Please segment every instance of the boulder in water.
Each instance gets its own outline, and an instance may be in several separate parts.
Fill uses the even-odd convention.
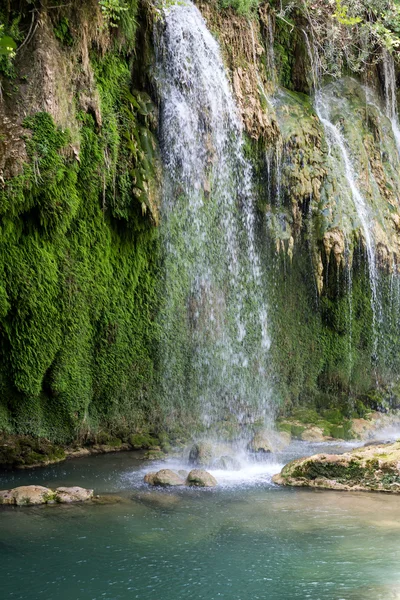
[[[302,432],[301,436],[301,440],[303,441],[312,442],[321,442],[325,440],[326,438],[324,435],[323,429],[315,426],[316,427],[311,427]]]
[[[148,472],[144,477],[144,482],[150,485],[155,485],[154,481],[157,474],[156,472]]]
[[[163,469],[155,473],[150,473],[145,476],[144,481],[149,484],[155,486],[167,487],[172,486],[183,486],[185,482],[178,474],[173,471],[169,469]]]
[[[23,506],[27,506],[58,503],[69,503],[80,502],[93,499],[93,490],[89,490],[81,487],[59,487],[56,491],[42,486],[34,485],[29,486],[21,486],[10,490],[0,491],[0,504]]]
[[[30,505],[37,505],[44,504],[54,499],[54,492],[50,489],[42,486],[34,485],[28,486],[22,486],[15,488],[11,491],[13,499],[12,504],[16,504],[17,506]]]
[[[235,458],[231,456],[227,455],[221,457],[214,461],[212,467],[216,469],[231,471],[237,471],[241,469],[241,465],[239,461]]]
[[[269,453],[273,452],[273,448],[268,432],[263,431],[259,431],[254,435],[253,439],[249,442],[248,446],[248,450],[252,452],[259,453]]]
[[[378,491],[400,493],[400,441],[392,444],[375,446],[365,446],[340,455],[319,454],[309,457],[292,461],[285,466],[279,474],[273,477],[273,482],[281,485],[350,491]]]
[[[72,487],[60,487],[56,489],[55,500],[59,503],[65,503],[67,504],[79,502],[83,502],[92,499],[93,495],[93,490],[84,488],[77,486]]]
[[[257,432],[249,443],[247,447],[250,452],[261,453],[270,453],[284,450],[290,443],[291,439],[291,435],[287,432],[280,432],[264,429]]]
[[[214,487],[218,484],[216,480],[208,471],[197,469],[195,469],[189,472],[186,482],[188,486],[199,487]]]
[[[192,446],[189,455],[189,464],[196,466],[207,466],[211,464],[213,457],[214,453],[212,444],[208,442],[198,442]]]
[[[14,501],[13,490],[2,490],[4,491],[0,491],[0,505],[9,505],[14,504]]]

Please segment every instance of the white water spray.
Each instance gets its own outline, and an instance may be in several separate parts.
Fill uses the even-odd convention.
[[[161,107],[160,130],[165,171],[166,175],[162,211],[162,234],[165,250],[165,306],[162,325],[166,347],[161,350],[163,378],[161,385],[164,398],[172,407],[181,396],[185,406],[192,410],[198,405],[205,424],[210,425],[230,415],[235,423],[245,424],[268,415],[270,390],[267,373],[269,342],[263,273],[256,246],[256,222],[251,167],[245,156],[241,123],[217,42],[210,33],[198,9],[190,1],[167,7],[155,29],[157,67],[156,81]]]

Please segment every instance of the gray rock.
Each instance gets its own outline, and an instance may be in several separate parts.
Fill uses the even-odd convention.
[[[211,464],[213,457],[213,447],[211,443],[207,442],[198,442],[192,446],[189,456],[189,464],[196,466],[206,466]]]
[[[186,482],[188,486],[201,487],[216,487],[217,483],[216,479],[209,473],[206,470],[195,469],[189,472]]]
[[[152,482],[148,481],[151,485],[158,486],[166,487],[173,486],[180,486],[184,485],[184,481],[178,474],[173,471],[169,469],[162,469],[155,474],[154,477],[150,478]]]

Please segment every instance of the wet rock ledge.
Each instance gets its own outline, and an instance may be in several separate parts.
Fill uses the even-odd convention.
[[[307,458],[297,459],[289,463],[282,469],[281,473],[273,477],[273,482],[280,485],[349,491],[376,491],[394,493],[400,493],[400,441],[389,444],[378,444],[372,443],[340,455],[318,454]]]
[[[35,505],[60,503],[61,504],[68,504],[87,501],[93,499],[93,490],[79,487],[59,487],[55,490],[37,485],[30,485],[28,486],[22,486],[7,490],[0,491],[0,505],[30,506]]]

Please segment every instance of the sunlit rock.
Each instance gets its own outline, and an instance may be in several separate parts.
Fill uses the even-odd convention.
[[[293,460],[282,469],[281,473],[273,477],[273,482],[280,485],[303,487],[310,487],[350,491],[379,491],[395,493],[400,493],[400,441],[392,444],[370,445],[355,449],[350,452],[340,455],[318,454],[307,458]]]
[[[60,487],[56,489],[55,500],[60,503],[70,503],[81,502],[86,501],[92,499],[93,495],[93,489],[87,489],[80,487],[76,486],[74,487]]]
[[[149,484],[155,486],[167,487],[172,486],[180,486],[184,485],[184,481],[178,474],[173,471],[169,469],[163,469],[155,473],[150,473],[145,476],[144,481]]]

